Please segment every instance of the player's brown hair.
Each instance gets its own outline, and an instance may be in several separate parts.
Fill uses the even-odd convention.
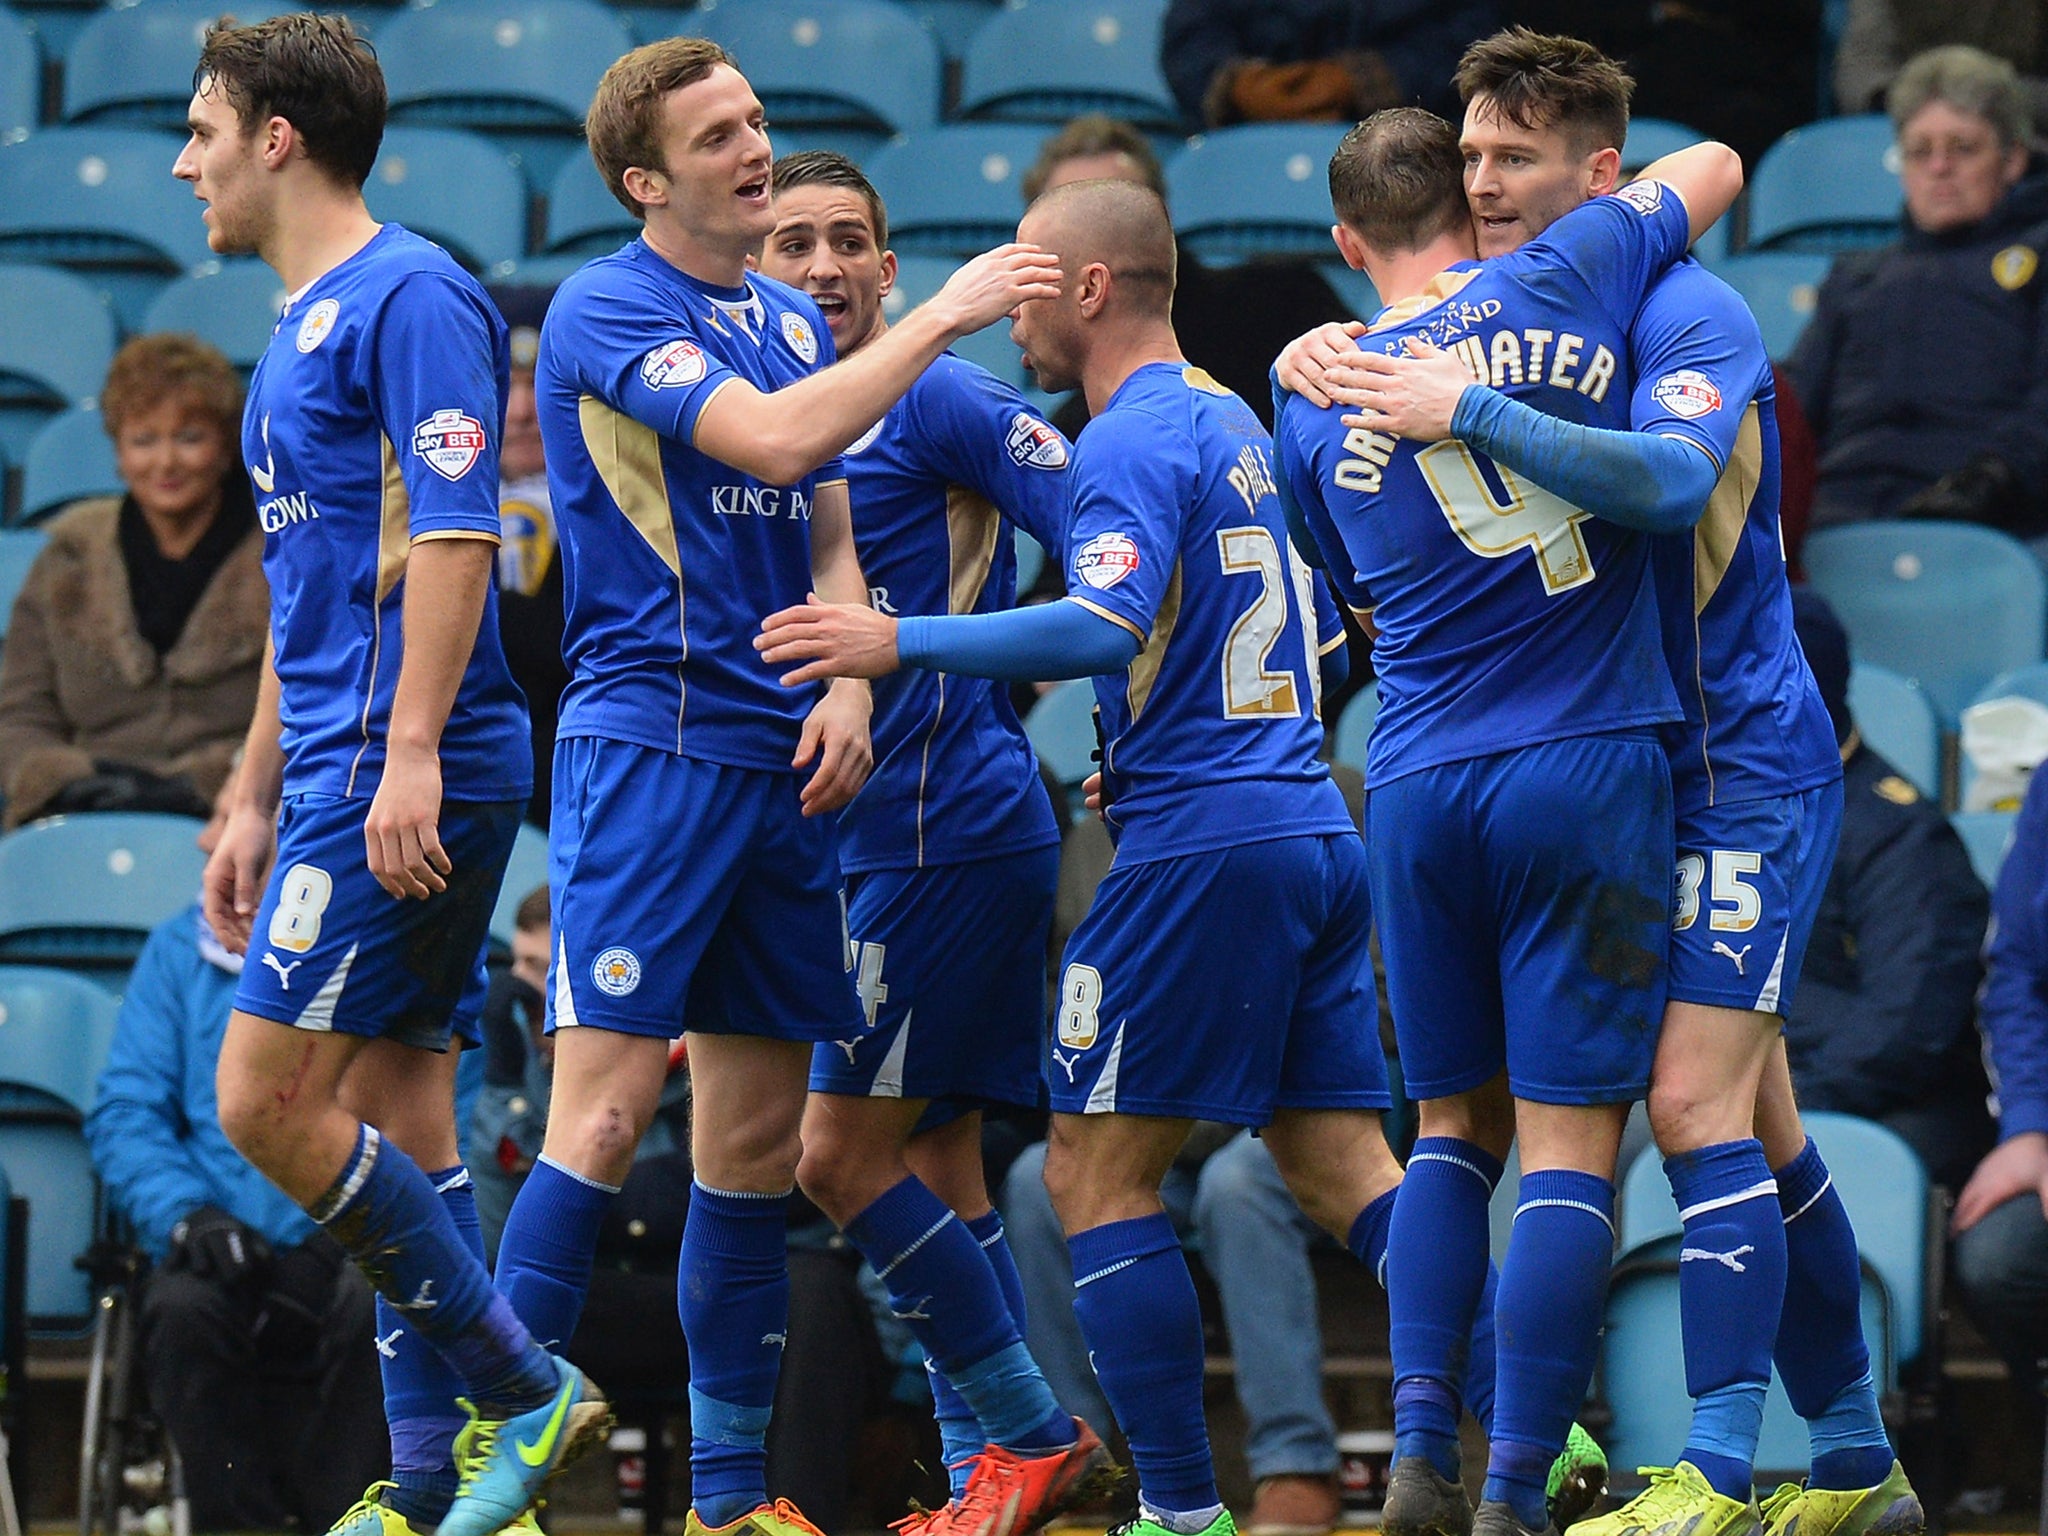
[[[132,338],[116,353],[98,397],[102,423],[110,438],[117,438],[127,422],[173,400],[185,403],[212,420],[238,460],[243,394],[242,383],[228,359],[214,347],[187,333],[158,333]]]
[[[862,171],[846,156],[833,151],[813,150],[794,153],[776,160],[772,170],[771,191],[776,196],[798,187],[813,185],[834,186],[861,196],[868,207],[874,239],[878,250],[887,248],[887,219],[885,206],[879,193]]]
[[[1101,113],[1087,113],[1071,120],[1042,144],[1037,157],[1020,182],[1027,205],[1042,195],[1054,170],[1067,160],[1119,153],[1131,159],[1144,184],[1163,199],[1166,191],[1163,167],[1148,137],[1132,123]]]
[[[518,931],[531,932],[548,928],[551,915],[549,886],[542,884],[529,892],[520,900],[515,912],[515,926]]]
[[[624,188],[623,175],[631,168],[666,170],[661,141],[663,100],[669,93],[702,80],[720,65],[734,66],[734,60],[720,45],[706,38],[682,36],[663,39],[636,48],[612,63],[600,80],[586,118],[586,133],[591,155],[610,192],[637,218],[644,218],[644,207]]]
[[[1560,128],[1570,137],[1576,150],[1589,154],[1604,148],[1620,149],[1626,139],[1634,81],[1626,69],[1589,43],[1567,36],[1543,34],[1516,25],[1472,44],[1462,56],[1453,79],[1463,103],[1484,95],[1506,120],[1523,129]]]
[[[243,27],[225,16],[207,28],[193,79],[195,93],[216,87],[234,109],[244,135],[274,116],[290,121],[310,161],[347,186],[361,188],[377,159],[387,114],[386,84],[373,49],[344,16],[297,11]]]
[[[1380,110],[1345,134],[1328,166],[1330,194],[1336,218],[1376,251],[1417,251],[1438,237],[1470,224],[1463,184],[1463,162],[1456,131],[1440,117],[1421,108],[1401,107]]]

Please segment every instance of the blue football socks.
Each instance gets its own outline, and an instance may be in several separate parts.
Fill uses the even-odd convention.
[[[1489,1270],[1489,1201],[1502,1173],[1501,1163],[1475,1144],[1455,1138],[1429,1137],[1417,1140],[1395,1198],[1384,1268],[1390,1308],[1390,1347],[1394,1368],[1395,1457],[1425,1457],[1442,1477],[1459,1476],[1460,1387],[1467,1375],[1470,1341]]]
[[[1549,1469],[1562,1448],[1591,1380],[1614,1241],[1614,1187],[1609,1180],[1573,1169],[1525,1171],[1508,1253],[1500,1274],[1496,1310],[1497,1373],[1495,1423],[1483,1499],[1508,1503],[1521,1523],[1539,1532],[1547,1525],[1546,1486]]]
[[[348,1161],[333,1184],[308,1211],[352,1257],[375,1288],[440,1353],[485,1418],[508,1418],[551,1400],[561,1380],[552,1357],[536,1343],[492,1284],[481,1260],[466,1243],[441,1196],[413,1161],[372,1126],[362,1125]]]
[[[1793,1408],[1808,1422],[1812,1453],[1811,1487],[1840,1490],[1875,1487],[1887,1476],[1895,1455],[1883,1424],[1862,1329],[1860,1262],[1853,1228],[1815,1144],[1809,1138],[1800,1154],[1776,1174],[1787,1256],[1786,1292],[1773,1355]]]
[[[786,1335],[789,1293],[786,1247],[790,1190],[775,1194],[731,1193],[693,1183],[678,1269],[678,1309],[690,1356],[692,1504],[703,1525],[729,1525],[766,1501],[766,1437]]]
[[[421,1531],[437,1525],[453,1500],[458,1483],[452,1444],[467,1420],[454,1401],[464,1390],[438,1352],[414,1330],[381,1294],[376,1297],[376,1338],[391,1447],[393,1489],[386,1494],[386,1503]],[[465,1167],[459,1164],[425,1175],[445,1205],[465,1245],[481,1264],[485,1256],[472,1181]]]
[[[1198,1300],[1170,1219],[1161,1213],[1109,1223],[1069,1236],[1068,1244],[1075,1281],[1075,1310],[1106,1400],[1126,1435],[1138,1475],[1140,1504],[1172,1528],[1220,1507],[1203,1410],[1204,1346]]]
[[[1494,1397],[1494,1309],[1497,1286],[1497,1270],[1489,1258],[1485,1280],[1468,1339],[1467,1366],[1460,1393],[1464,1404],[1490,1437]],[[1365,1206],[1351,1224],[1346,1247],[1385,1288],[1387,1254],[1393,1209],[1398,1195],[1398,1184]],[[1456,1404],[1450,1403],[1449,1411],[1455,1424]]]
[[[1746,1503],[1753,1495],[1754,1459],[1771,1369],[1771,1354],[1784,1296],[1786,1239],[1775,1186],[1760,1141],[1750,1137],[1671,1156],[1663,1163],[1683,1224],[1679,1269],[1681,1327],[1687,1388],[1695,1407],[1683,1454],[1721,1495]]]
[[[599,1230],[618,1189],[577,1174],[543,1155],[537,1160],[512,1205],[500,1239],[496,1283],[530,1331],[547,1348],[560,1351],[574,1334],[589,1287]]]
[[[847,1222],[844,1231],[887,1288],[893,1313],[910,1327],[924,1351],[972,1411],[987,1442],[1017,1452],[1042,1454],[1074,1444],[1075,1431],[1028,1353],[989,1258],[969,1228],[917,1177],[908,1175]]]
[[[951,1497],[960,1498],[972,1472],[974,1461],[990,1440],[974,1412],[928,1357],[927,1364]],[[1025,1329],[1026,1305],[1021,1276],[1009,1247],[1000,1214],[992,1209],[964,1223],[990,1262],[1007,1308],[1021,1338]]]

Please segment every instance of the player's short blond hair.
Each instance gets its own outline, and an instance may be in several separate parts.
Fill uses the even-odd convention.
[[[662,103],[669,93],[700,81],[720,65],[733,66],[734,60],[720,45],[704,37],[670,37],[636,48],[615,61],[601,78],[585,120],[590,153],[610,192],[636,218],[645,218],[645,207],[630,195],[623,183],[624,173],[634,166],[666,173],[662,143]]]

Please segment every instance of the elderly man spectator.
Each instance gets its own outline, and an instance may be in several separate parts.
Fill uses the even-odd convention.
[[[2027,96],[2011,65],[1968,47],[1943,47],[1911,60],[1889,92],[1905,191],[1905,228],[1896,244],[1842,257],[1831,270],[1788,371],[1819,441],[1815,528],[1873,518],[1922,517],[1966,520],[2034,539],[2048,531],[2048,346],[2042,345],[2042,252],[2048,248],[2048,179],[2027,178]]]
[[[8,828],[43,815],[104,809],[179,811],[205,817],[253,713],[268,617],[268,592],[260,564],[262,540],[238,446],[243,391],[233,368],[218,351],[186,335],[153,335],[132,340],[115,356],[99,402],[126,493],[77,502],[57,515],[16,601],[0,663],[0,780]]]

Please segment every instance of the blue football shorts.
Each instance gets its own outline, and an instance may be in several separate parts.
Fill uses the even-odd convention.
[[[1648,735],[1618,734],[1561,740],[1419,770],[1371,790],[1367,812],[1372,888],[1406,1093],[1418,1102],[1471,1091],[1505,1069],[1516,1097],[1568,1105],[1629,1102],[1646,1092],[1666,995],[1672,802],[1667,760],[1659,743]]]
[[[234,1005],[240,1011],[304,1029],[392,1039],[410,1046],[443,1052],[454,1034],[474,1045],[486,987],[485,961],[491,918],[525,804],[444,802],[436,829],[452,866],[446,889],[423,900],[393,897],[378,884],[368,867],[364,829],[371,800],[309,793],[288,797],[280,807],[276,864],[255,918]]]
[[[1372,913],[1363,844],[1352,833],[1278,839],[1112,867],[1066,947],[1047,1075],[1054,1112],[1115,1113],[1194,1118],[1251,1126],[1265,1125],[1277,1108],[1385,1110],[1390,1102],[1369,946]]]
[[[1822,902],[1838,844],[1843,810],[1843,785],[1837,780],[1799,793],[1702,808],[1679,817],[1676,832],[1676,884],[1668,993],[1673,1000],[1785,1015]]]
[[[605,738],[571,737],[556,743],[549,849],[554,938],[547,1002],[547,1028],[586,1026],[670,1038],[686,1030],[813,1042],[855,1035],[863,1018],[849,966],[833,818],[801,815],[801,774],[730,767]]]
[[[863,872],[847,877],[848,923],[864,1026],[855,1034],[818,1045],[810,1078],[811,1091],[845,1095],[1042,1106],[1046,955],[1060,858],[1057,844],[1000,857],[925,868]]]

